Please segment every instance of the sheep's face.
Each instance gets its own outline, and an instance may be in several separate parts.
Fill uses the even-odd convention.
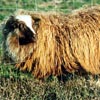
[[[18,40],[20,45],[24,45],[25,43],[25,45],[34,41],[35,41],[35,37],[36,33],[32,26],[33,26],[33,22],[31,16],[27,15],[21,15],[14,17],[15,16],[11,16],[7,21],[3,30],[3,34],[5,38],[5,39],[10,36],[12,37],[16,37]]]

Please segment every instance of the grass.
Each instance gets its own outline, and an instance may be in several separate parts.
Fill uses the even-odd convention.
[[[66,76],[66,80],[65,84],[59,82],[56,76],[52,76],[47,79],[42,80],[38,80],[34,78],[34,76],[30,73],[26,72],[22,72],[15,68],[13,65],[9,64],[3,64],[1,63],[2,55],[2,48],[1,43],[2,45],[2,41],[1,28],[0,31],[0,100],[100,100],[100,91],[99,76],[86,75],[84,76],[79,75],[75,74],[69,74]],[[55,3],[54,0],[21,0],[18,2],[18,6],[13,0],[1,0],[0,3],[0,22],[2,22],[2,21],[16,10],[16,8],[30,9],[34,11],[34,10],[41,11],[55,11],[67,13],[68,12],[71,10],[76,9],[84,5],[89,5],[91,4],[90,0],[59,0],[62,2],[59,2]],[[100,0],[96,0],[95,3],[99,4],[100,2]],[[56,8],[55,6],[56,4]]]
[[[100,98],[100,86],[99,88],[97,84],[96,86],[97,78],[92,78],[92,76],[88,75],[87,76],[87,77],[76,75],[74,74],[70,76],[68,76],[69,79],[67,80],[65,84],[63,84],[59,83],[57,77],[50,77],[50,79],[45,79],[47,80],[42,81],[35,79],[34,78],[30,73],[25,73],[21,72],[14,68],[14,66],[5,65],[1,65],[0,68],[1,75],[0,80],[0,100],[99,100]]]

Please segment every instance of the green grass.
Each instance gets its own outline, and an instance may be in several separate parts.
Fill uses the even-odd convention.
[[[67,79],[66,83],[64,84],[59,82],[57,78],[57,77],[52,76],[47,79],[42,80],[38,80],[34,78],[34,77],[31,73],[27,72],[22,72],[15,68],[13,65],[9,64],[2,64],[2,46],[1,47],[2,40],[1,29],[0,31],[0,100],[100,100],[100,86],[98,86],[97,81],[99,80],[98,76],[93,77],[93,76],[90,75],[82,76],[75,74],[67,75],[66,79]],[[35,11],[37,8],[37,11],[55,11],[67,13],[68,12],[71,10],[76,9],[83,6],[84,5],[90,5],[92,1],[88,0],[62,0],[62,2],[57,3],[55,8],[55,5],[54,0],[20,0],[17,2],[19,2],[17,6],[15,1],[14,3],[14,0],[1,0],[0,3],[0,23],[3,22],[4,19],[13,13],[16,9],[16,7],[20,8],[27,9]],[[100,4],[100,0],[96,0],[95,3]]]
[[[55,4],[56,6],[56,11],[58,11],[66,13],[68,12],[68,9],[76,9],[83,6],[84,5],[96,4],[100,4],[100,0],[63,0],[59,0],[62,2],[54,2],[54,0],[18,0],[17,2],[12,0],[1,0],[0,3],[0,23],[5,17],[6,16],[12,14],[15,10],[19,8],[32,10],[35,11],[35,10],[40,11],[44,11],[48,12],[46,11],[51,11],[55,10]],[[92,3],[91,1],[92,1],[94,2]]]

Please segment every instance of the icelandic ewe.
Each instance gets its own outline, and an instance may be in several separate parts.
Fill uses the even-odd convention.
[[[87,72],[94,74],[100,74],[100,7],[98,6],[94,6],[96,7],[86,8],[82,9],[71,13],[66,15],[62,14],[51,14],[37,13],[21,10],[23,11],[18,11],[15,15],[10,17],[5,24],[5,26],[3,30],[4,40],[5,53],[15,62],[17,62],[16,67],[20,69],[21,70],[27,70],[31,72],[35,77],[42,78],[46,76],[53,75],[61,75],[65,73],[62,71],[72,72],[77,71],[83,69]]]

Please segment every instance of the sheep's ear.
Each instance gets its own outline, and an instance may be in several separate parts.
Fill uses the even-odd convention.
[[[35,17],[34,19],[34,23],[37,24],[40,22],[40,18]]]
[[[10,16],[8,21],[6,23],[7,26],[9,26],[9,28],[13,28],[13,29],[17,27],[17,21],[14,16]]]
[[[8,33],[14,31],[14,30],[17,26],[17,20],[13,17],[15,16],[10,16],[8,20],[6,21],[4,26],[3,27],[3,34],[7,35]]]
[[[41,20],[40,18],[35,16],[36,17],[31,18],[33,19],[33,25],[32,25],[35,31],[36,32],[39,27],[39,24]]]
[[[15,16],[11,15],[9,19],[11,19],[15,20]]]

